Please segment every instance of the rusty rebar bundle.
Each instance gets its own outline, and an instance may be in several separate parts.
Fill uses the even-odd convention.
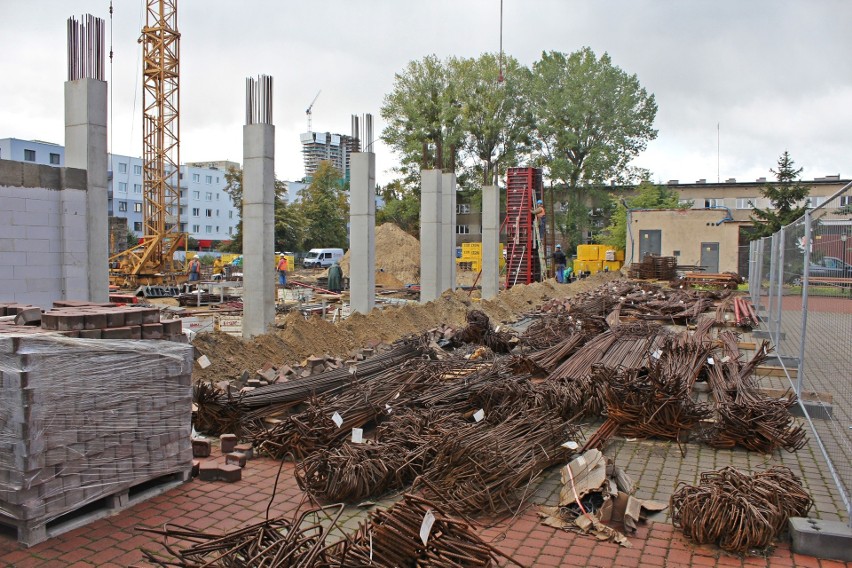
[[[381,510],[371,513],[367,522],[360,526],[353,538],[342,541],[328,552],[333,560],[321,566],[329,568],[340,568],[356,566],[374,566],[378,568],[417,567],[430,568],[485,567],[497,566],[500,559],[504,558],[513,564],[521,566],[518,562],[481,539],[467,523],[444,513],[437,504],[407,493],[403,499],[388,510]],[[425,544],[421,536],[421,529],[427,516],[433,519]]]
[[[702,472],[699,486],[691,486],[681,483],[669,500],[673,525],[698,544],[715,543],[722,549],[733,552],[744,553],[769,546],[784,529],[790,516],[805,516],[813,503],[800,481],[787,467],[777,466],[750,476],[730,466],[714,472]]]
[[[514,333],[506,330],[495,330],[491,325],[488,317],[483,311],[473,310],[466,314],[467,326],[456,334],[453,338],[453,343],[457,345],[464,343],[471,343],[483,345],[495,353],[509,353],[517,342],[517,338]]]

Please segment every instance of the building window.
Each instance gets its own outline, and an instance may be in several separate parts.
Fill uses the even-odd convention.
[[[196,173],[195,172],[192,176],[192,181],[196,183],[200,182],[200,174]]]
[[[468,225],[457,225],[456,228],[456,234],[468,234],[470,233],[470,229]]]
[[[205,178],[205,183],[208,184],[208,185],[212,183],[212,176],[210,175],[206,175]]]
[[[228,235],[233,235],[233,229],[234,229],[233,227],[229,227],[228,233],[230,234]]]
[[[120,173],[127,173],[127,163],[119,162],[118,167],[119,174]]]
[[[206,217],[212,217],[212,210],[210,209],[206,209]]]
[[[200,199],[200,192],[198,191],[193,191],[193,199],[198,200]]]
[[[754,203],[753,198],[736,198],[736,209],[750,209],[754,208]]]
[[[136,194],[141,194],[142,192],[142,185],[140,184],[134,184],[133,187],[133,192]]]
[[[119,201],[118,204],[118,211],[121,212],[126,212],[127,210],[127,202],[125,201]]]
[[[212,226],[208,225],[207,227],[206,225],[206,233],[208,234],[212,233]]]
[[[220,199],[220,195],[218,192],[216,195],[216,200],[219,200]]]
[[[215,213],[215,216],[218,218],[220,215],[220,210],[217,209]]]
[[[723,200],[718,198],[706,198],[704,201],[704,208],[709,209],[723,207]]]
[[[134,222],[134,231],[139,232],[143,231],[142,230],[142,223],[140,222]]]
[[[142,211],[142,203],[137,203],[139,202],[135,203],[134,204],[134,212],[141,213]]]
[[[118,185],[118,191],[124,193],[128,192],[127,191],[127,183],[125,182],[119,182]]]
[[[184,200],[186,195],[185,190],[181,189],[179,193],[179,198]]]
[[[140,165],[134,165],[133,167],[133,171],[134,175],[140,176],[142,173],[142,166]]]
[[[229,219],[233,219],[233,211],[231,211],[233,210],[229,211],[229,215],[228,217]]]
[[[469,214],[471,210],[470,204],[463,203],[459,203],[458,205],[457,203],[457,214]]]
[[[212,192],[207,192],[205,196],[205,200],[208,201],[212,201]]]
[[[185,233],[186,231],[187,233],[187,224],[185,223],[180,223],[180,231]]]
[[[816,196],[812,198],[811,199],[811,207],[815,208],[820,206],[824,204],[825,203],[827,198],[824,196]]]
[[[851,205],[852,205],[852,196],[848,195],[844,195],[839,198],[839,203],[840,207],[845,207]]]
[[[50,153],[49,156],[49,160],[51,165],[59,165],[60,163],[60,155],[57,153]]]
[[[215,227],[215,232],[218,233],[220,232],[220,227],[218,226]]]
[[[216,183],[218,184],[220,183],[220,179],[217,175],[216,179]]]
[[[192,216],[198,217],[200,214],[200,209],[198,208],[192,208]]]
[[[24,160],[27,161],[34,162],[36,159],[36,152],[35,150],[25,149],[24,152]]]

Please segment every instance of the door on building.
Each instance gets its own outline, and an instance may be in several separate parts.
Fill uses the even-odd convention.
[[[719,242],[703,242],[701,245],[700,265],[705,267],[707,273],[719,273]]]
[[[640,230],[639,235],[640,244],[639,245],[639,257],[640,261],[648,254],[661,255],[661,230]]]

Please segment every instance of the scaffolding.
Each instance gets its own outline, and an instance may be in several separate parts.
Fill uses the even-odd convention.
[[[546,232],[539,230],[535,217],[531,212],[535,208],[537,200],[543,200],[542,171],[538,168],[509,168],[507,175],[506,194],[506,218],[504,222],[507,231],[506,288],[510,288],[516,284],[528,284],[542,280],[546,275]]]

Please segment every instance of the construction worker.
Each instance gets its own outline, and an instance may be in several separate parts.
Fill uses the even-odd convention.
[[[542,200],[537,200],[535,208],[530,211],[534,216],[539,226],[540,235],[540,239],[543,240],[545,235],[546,226],[546,222],[545,209]]]
[[[553,258],[555,269],[555,275],[558,283],[564,283],[564,272],[567,262],[566,254],[562,251],[561,244],[557,244],[553,254]]]
[[[342,270],[338,262],[334,262],[332,266],[329,268],[328,275],[328,287],[330,291],[337,293],[342,290]]]
[[[188,268],[188,278],[189,282],[194,282],[200,280],[200,275],[201,263],[196,255],[189,263]]]
[[[224,264],[221,257],[216,257],[213,263],[213,275],[221,275],[223,272],[223,268]]]
[[[278,277],[280,286],[286,286],[286,275],[288,268],[288,261],[286,256],[282,255],[279,260],[277,266]]]

